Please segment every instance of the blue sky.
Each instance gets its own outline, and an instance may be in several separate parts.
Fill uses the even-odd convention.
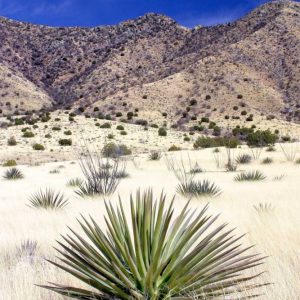
[[[54,26],[90,26],[114,24],[124,20],[135,18],[149,12],[163,13],[171,17],[181,24],[188,27],[193,27],[196,25],[212,25],[231,21],[236,19],[245,14],[257,6],[268,1],[265,0],[245,0],[241,1],[237,0],[155,0],[21,0],[0,0],[0,15],[18,20]]]

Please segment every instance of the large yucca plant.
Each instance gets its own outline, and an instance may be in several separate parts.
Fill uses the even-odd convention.
[[[266,176],[261,172],[257,170],[255,171],[243,172],[235,176],[234,180],[237,181],[262,181],[266,179]]]
[[[68,204],[68,200],[66,199],[64,195],[59,192],[54,191],[53,189],[48,189],[48,188],[43,191],[44,190],[41,190],[32,195],[29,200],[30,204],[28,205],[32,208],[51,209],[53,209],[52,210],[64,208]]]
[[[242,248],[238,241],[241,237],[232,236],[232,230],[225,230],[226,225],[212,227],[218,217],[206,216],[207,206],[197,214],[190,211],[187,204],[177,218],[174,217],[173,200],[170,205],[166,205],[165,196],[161,194],[160,201],[154,201],[151,189],[142,194],[138,190],[135,201],[131,198],[131,217],[126,217],[121,198],[117,208],[113,208],[111,204],[106,204],[107,217],[105,219],[107,226],[107,231],[103,231],[93,218],[85,219],[79,222],[85,234],[84,238],[76,232],[72,231],[73,236],[68,235],[63,237],[64,242],[58,242],[61,247],[59,250],[61,263],[55,262],[51,263],[74,276],[87,284],[87,288],[81,288],[55,284],[44,287],[70,298],[83,299],[147,299],[151,300],[166,299],[215,299],[219,296],[234,294],[241,289],[245,291],[264,285],[255,283],[251,280],[260,275],[243,275],[243,271],[254,267],[262,263],[262,257],[246,253],[249,248]],[[244,299],[240,294],[238,299]],[[236,295],[229,298],[234,299]]]
[[[179,183],[177,187],[177,192],[183,195],[183,196],[194,197],[212,197],[220,195],[221,191],[219,187],[217,187],[214,183],[207,180],[201,180],[203,181],[197,180],[193,180],[186,183]]]
[[[11,168],[7,170],[6,170],[3,176],[4,179],[9,180],[14,180],[23,179],[24,177],[23,173],[22,172],[22,171],[17,168],[13,167],[15,168]]]

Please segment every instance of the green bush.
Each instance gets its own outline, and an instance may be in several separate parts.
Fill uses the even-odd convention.
[[[119,133],[122,135],[127,135],[127,132],[123,130]]]
[[[263,130],[257,130],[257,131],[249,133],[246,139],[247,143],[248,146],[253,147],[262,147],[272,145],[274,145],[277,140],[278,140],[278,136],[275,134],[271,133],[271,131],[270,130],[266,130],[262,131]]]
[[[167,150],[170,152],[176,151],[180,151],[181,149],[181,148],[175,145],[173,145]]]
[[[120,125],[119,125],[115,128],[118,130],[124,130],[124,126]]]
[[[17,162],[14,160],[8,160],[2,165],[5,167],[10,167],[17,166]]]
[[[34,133],[30,131],[26,131],[23,133],[23,137],[27,138],[31,138],[34,137]]]
[[[111,158],[115,158],[117,157],[126,155],[130,155],[132,152],[126,145],[122,144],[118,145],[112,142],[105,145],[102,150],[102,154],[104,157]]]
[[[24,125],[24,121],[21,119],[18,118],[14,120],[14,125],[19,126],[20,125]]]
[[[72,144],[72,139],[60,139],[59,141],[59,145],[64,146],[71,146]]]
[[[72,135],[72,132],[69,130],[63,132],[65,133],[63,134],[68,135]]]
[[[13,146],[17,145],[17,142],[15,138],[14,137],[10,137],[7,142],[8,146]]]
[[[102,124],[100,127],[100,128],[105,129],[111,128],[111,124],[107,122],[107,123]]]
[[[202,136],[203,137],[200,137],[195,141],[194,146],[195,149],[202,148],[220,147],[224,146],[225,147],[232,148],[236,148],[240,143],[241,142],[237,139],[233,137],[228,138],[224,137],[218,137],[214,138]]]
[[[158,133],[159,136],[167,136],[167,132],[165,128],[164,127],[160,127],[162,128],[159,128]]]
[[[41,151],[45,150],[45,147],[41,144],[35,143],[37,144],[35,144],[32,146],[34,150]]]
[[[51,129],[54,131],[60,131],[62,129],[58,126],[55,126]]]

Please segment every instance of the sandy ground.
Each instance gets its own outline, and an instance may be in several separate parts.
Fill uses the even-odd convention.
[[[91,145],[96,149],[101,149],[108,142],[120,143],[126,144],[132,151],[135,154],[147,153],[152,150],[167,151],[173,144],[184,150],[188,150],[193,149],[193,143],[202,133],[196,133],[190,136],[188,132],[179,131],[168,128],[166,137],[158,136],[158,129],[149,126],[146,132],[142,126],[111,121],[88,118],[81,116],[75,116],[75,122],[69,122],[68,115],[63,111],[51,112],[51,120],[46,123],[38,122],[38,128],[29,125],[13,126],[6,129],[0,129],[0,162],[1,166],[7,159],[14,159],[20,164],[27,164],[34,165],[41,162],[51,162],[68,160],[77,158],[82,149],[84,143]],[[237,125],[248,127],[254,124],[260,129],[279,130],[281,136],[289,136],[296,140],[300,140],[300,125],[278,120],[267,121],[262,117],[258,118],[253,122],[249,122],[238,120],[224,120],[224,118],[216,118],[215,121],[224,128],[233,128]],[[72,146],[59,146],[59,139],[72,139]],[[35,136],[32,138],[26,138],[22,137],[24,128],[28,128]],[[14,137],[18,143],[16,146],[7,147],[7,142],[10,137]],[[43,151],[36,151],[31,147],[36,143],[42,144],[46,149]],[[163,124],[164,118],[158,118],[150,124],[157,124],[160,128]],[[115,129],[121,124],[128,135],[121,135],[119,130]],[[111,128],[107,129],[101,128],[95,124],[102,125],[105,123],[111,123]],[[53,132],[52,128],[59,126],[62,130]],[[189,137],[191,141],[184,141],[184,134]],[[65,135],[64,132],[70,130],[73,135]],[[0,122],[5,122],[5,118],[0,118]],[[113,135],[113,139],[108,139],[108,135]],[[51,138],[46,138],[47,133],[51,135]],[[187,127],[191,127],[194,123],[190,123]],[[205,127],[209,126],[206,122]],[[59,121],[55,121],[58,117]]]
[[[26,178],[16,181],[0,180],[0,209],[1,213],[0,224],[0,300],[63,299],[38,287],[33,284],[44,284],[48,281],[62,283],[79,284],[74,278],[56,269],[46,262],[46,258],[53,259],[55,254],[53,247],[62,234],[67,232],[67,226],[78,229],[76,218],[82,214],[87,217],[90,213],[103,227],[104,200],[102,198],[86,199],[78,198],[73,189],[66,186],[68,179],[76,177],[83,177],[78,162],[66,161],[62,162],[41,164],[37,166],[19,165]],[[197,175],[198,179],[210,179],[222,189],[222,193],[219,197],[210,199],[193,199],[190,205],[199,210],[208,202],[210,203],[209,213],[214,215],[220,213],[220,222],[228,222],[230,227],[236,227],[236,233],[247,233],[244,239],[245,245],[255,245],[254,251],[268,256],[262,269],[267,271],[260,279],[265,282],[270,282],[275,284],[262,289],[263,294],[259,299],[278,300],[276,299],[293,300],[300,299],[299,277],[300,273],[300,244],[299,191],[300,165],[286,161],[285,157],[277,144],[277,151],[271,153],[263,151],[259,159],[246,166],[240,166],[238,170],[261,170],[268,178],[262,182],[242,183],[232,180],[237,173],[225,172],[223,167],[217,169],[212,149],[172,153],[177,160],[183,159],[188,166],[188,156],[194,165],[195,161],[206,171]],[[129,208],[129,195],[139,188],[144,189],[152,187],[157,197],[163,189],[167,194],[169,201],[176,193],[177,179],[167,168],[163,158],[159,161],[149,161],[147,154],[141,154],[135,160],[135,164],[128,162],[127,167],[130,177],[123,179],[114,195],[108,199],[115,203],[120,194],[127,212]],[[63,211],[54,212],[31,209],[26,205],[31,194],[44,187],[51,187],[58,191],[62,191],[68,198],[70,203]],[[18,251],[21,243],[28,239],[39,243],[36,255],[31,260]],[[268,214],[260,214],[252,207],[260,203],[269,203],[274,207],[274,211]],[[177,194],[175,206],[178,212],[188,200]],[[266,157],[272,157],[274,162],[268,166],[260,163]],[[251,153],[245,147],[233,151],[235,157],[240,153]],[[226,152],[223,148],[220,155],[223,166],[226,160]],[[285,175],[281,180],[275,182],[275,177]],[[58,169],[59,173],[51,174],[52,169]],[[0,167],[0,175],[5,171],[5,167]],[[297,145],[293,144],[292,148],[296,149]],[[300,157],[299,151],[296,157]]]

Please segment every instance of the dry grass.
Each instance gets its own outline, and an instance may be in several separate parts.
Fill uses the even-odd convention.
[[[78,228],[75,218],[81,213],[85,215],[90,214],[104,227],[104,222],[102,215],[104,208],[104,201],[100,198],[82,200],[76,196],[73,190],[65,186],[66,179],[82,175],[78,163],[72,164],[65,162],[65,167],[60,174],[49,174],[50,170],[58,167],[62,163],[51,163],[35,167],[19,166],[25,175],[25,180],[17,182],[8,182],[0,179],[0,209],[1,213],[0,224],[0,300],[9,300],[62,299],[61,297],[39,288],[33,284],[43,284],[48,281],[75,284],[77,280],[48,265],[45,261],[46,258],[54,258],[54,250],[55,240],[60,238],[59,234],[67,232],[67,224],[73,228]],[[267,166],[261,165],[259,161],[243,167],[244,170],[258,169],[265,173],[269,179],[262,182],[236,183],[233,179],[235,175],[216,168],[211,151],[208,149],[189,152],[190,160],[199,162],[206,170],[205,174],[197,174],[195,178],[213,180],[223,191],[220,197],[208,200],[192,200],[191,206],[201,208],[206,202],[210,201],[209,213],[221,213],[220,222],[229,222],[231,227],[237,227],[237,233],[248,233],[244,239],[246,244],[256,244],[254,251],[259,252],[269,257],[263,267],[266,272],[262,279],[275,284],[262,289],[264,294],[260,299],[293,300],[298,299],[300,294],[299,275],[300,271],[300,257],[299,253],[300,239],[299,231],[300,225],[299,212],[300,208],[299,195],[300,189],[299,185],[300,169],[297,165],[286,161],[281,151],[267,154],[275,161],[272,165]],[[168,171],[165,165],[159,162],[148,161],[148,154],[139,158],[141,165],[137,170],[131,163],[127,169],[131,176],[123,180],[111,200],[115,202],[119,193],[122,197],[125,208],[129,209],[128,195],[139,187],[143,188],[154,187],[154,191],[158,196],[162,189],[167,192],[169,201],[176,190],[177,182],[172,172]],[[64,192],[70,201],[68,207],[63,211],[54,212],[48,211],[34,211],[26,206],[29,196],[39,188],[52,187]],[[25,240],[37,241],[38,247],[35,256],[21,255],[18,249]],[[271,203],[275,209],[269,214],[259,213],[252,207],[260,203]],[[177,194],[176,199],[176,209],[180,209],[185,205],[187,200]],[[274,182],[272,178],[281,174],[283,170],[286,176],[280,181]],[[185,152],[171,154],[181,158],[188,159]],[[221,155],[226,155],[223,148]],[[247,150],[235,150],[237,154],[241,151]],[[5,169],[1,168],[0,173]]]

